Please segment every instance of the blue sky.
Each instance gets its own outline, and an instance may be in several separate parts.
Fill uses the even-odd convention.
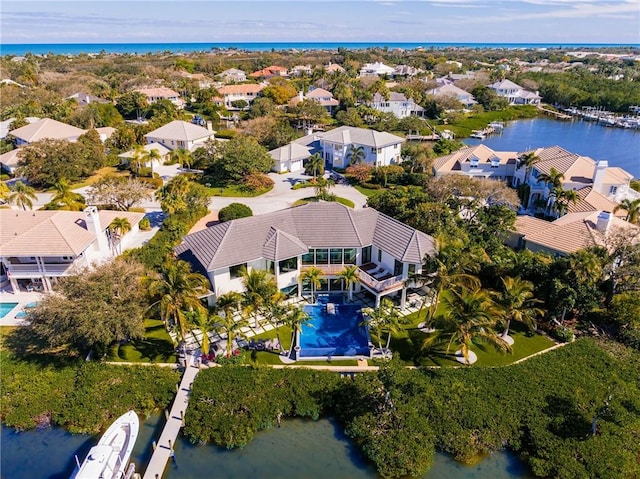
[[[0,8],[0,40],[4,43],[90,43],[125,42],[340,42],[419,42],[578,43],[640,43],[640,0],[424,0],[420,1],[382,0],[339,1],[335,0],[317,0],[273,1],[269,0],[195,1],[131,0],[127,2],[107,0],[45,1],[20,0],[2,0]]]

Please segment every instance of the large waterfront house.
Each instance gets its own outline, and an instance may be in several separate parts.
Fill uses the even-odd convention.
[[[378,93],[375,94],[371,102],[367,103],[367,105],[378,111],[385,113],[391,113],[398,118],[402,119],[412,115],[423,116],[424,108],[416,104],[414,100],[406,97],[403,93],[394,92],[390,92],[388,98]]]
[[[325,108],[329,113],[333,113],[334,109],[340,105],[339,101],[334,98],[332,93],[323,88],[311,88],[306,95],[302,91],[295,97],[294,97],[289,101],[289,105],[293,106],[306,99],[315,101]]]
[[[359,279],[356,290],[364,289],[376,298],[376,305],[384,295],[399,294],[403,307],[406,296],[407,280],[415,273],[420,273],[425,255],[432,255],[436,252],[433,238],[371,208],[353,210],[338,203],[319,202],[256,216],[224,222],[186,236],[176,250],[179,257],[192,263],[194,269],[208,276],[215,298],[229,291],[243,291],[242,274],[244,270],[259,269],[269,271],[275,278],[280,289],[287,294],[306,294],[310,292],[310,285],[302,282],[302,275],[309,267],[318,267],[323,274],[318,292],[345,292],[346,288],[339,275],[345,266],[354,265],[358,267]]]
[[[222,106],[229,110],[233,110],[248,109],[249,105],[260,95],[265,86],[264,84],[234,84],[230,85],[226,85],[218,88],[218,92],[221,96],[213,98],[213,103],[219,106]],[[247,104],[242,108],[234,106],[234,102],[240,102],[243,101]]]
[[[276,77],[288,77],[289,75],[288,69],[285,67],[276,65],[272,65],[262,69],[256,71],[248,75],[253,78],[266,79]]]
[[[312,153],[317,152],[321,154],[327,168],[345,168],[349,166],[351,161],[350,153],[355,149],[360,149],[364,156],[362,163],[374,166],[387,166],[391,164],[397,164],[401,162],[401,146],[405,139],[389,133],[347,126],[343,126],[326,132],[317,132],[293,141],[293,142],[312,148]]]
[[[156,143],[162,145],[170,150],[181,149],[192,151],[204,145],[206,141],[215,139],[215,132],[203,127],[187,122],[179,120],[175,120],[148,133],[144,136],[148,144],[152,144]]]
[[[513,105],[524,105],[529,104],[536,105],[540,104],[542,98],[538,93],[529,91],[511,81],[512,80],[504,79],[506,80],[499,81],[489,85],[488,88],[492,89],[498,96],[505,98]]]
[[[495,151],[483,144],[475,146],[466,147],[448,155],[434,159],[433,166],[433,173],[436,178],[451,174],[462,174],[473,177],[480,178],[489,178],[508,181],[512,181],[518,156],[518,152],[502,151]]]
[[[463,107],[468,109],[477,103],[472,94],[458,87],[451,83],[447,83],[428,91],[427,93],[436,97],[449,97],[453,98],[463,105]]]
[[[80,212],[68,211],[26,211],[10,209],[0,210],[0,283],[9,282],[14,292],[36,290],[50,291],[58,278],[76,273],[80,269],[111,258],[134,242],[140,220],[144,217],[144,213],[98,210],[93,205]],[[115,218],[126,218],[131,226],[131,230],[119,239],[111,235],[108,227]]]
[[[549,253],[555,256],[566,256],[586,248],[596,246],[605,246],[608,237],[619,232],[633,233],[629,237],[635,237],[636,241],[640,241],[640,228],[629,223],[607,211],[571,212],[551,222],[529,216],[518,216],[514,226],[515,230],[505,243],[517,249],[524,249]]]

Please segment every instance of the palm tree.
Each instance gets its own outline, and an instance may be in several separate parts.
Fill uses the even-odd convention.
[[[350,165],[354,165],[363,163],[366,157],[365,149],[361,146],[356,146],[352,144],[349,148],[347,155],[348,160]]]
[[[391,300],[384,297],[377,308],[363,308],[362,313],[365,318],[364,322],[368,327],[370,331],[378,340],[378,349],[385,357],[390,353],[389,348],[392,334],[398,331],[401,320],[401,316]],[[386,346],[383,348],[382,343],[382,339],[385,333],[387,334]]]
[[[182,168],[190,169],[192,157],[190,152],[183,148],[177,148],[171,152],[171,156],[174,161],[180,164]]]
[[[133,151],[132,157],[131,157],[135,164],[136,170],[136,176],[139,176],[139,172],[141,167],[145,160],[146,152],[142,145],[136,145]]]
[[[114,245],[116,241],[119,248],[120,255],[122,252],[122,246],[121,241],[122,237],[132,229],[132,226],[127,218],[119,217],[115,217],[109,225],[108,228],[110,232],[113,239]]]
[[[254,268],[249,271],[244,267],[241,273],[243,283],[245,290],[243,294],[243,303],[245,307],[245,313],[250,316],[254,315],[254,327],[258,327],[258,316],[263,308],[271,301],[273,297],[278,291],[277,283],[274,277],[270,275],[268,271]]]
[[[2,203],[7,200],[9,196],[11,191],[5,182],[0,182],[0,203]]]
[[[33,188],[25,184],[20,181],[16,181],[16,182],[13,186],[12,191],[7,198],[10,203],[14,203],[21,208],[26,211],[27,207],[32,210],[33,206],[33,200],[37,200],[37,196]]]
[[[51,205],[54,209],[59,209],[73,211],[81,211],[85,208],[86,204],[85,198],[81,194],[75,193],[71,190],[71,185],[66,179],[62,178],[56,182],[54,186],[55,195],[47,206]]]
[[[629,199],[625,199],[621,201],[621,203],[616,206],[613,211],[614,213],[620,210],[625,210],[627,213],[625,220],[633,224],[640,224],[640,198],[633,200]]]
[[[232,316],[222,316],[214,315],[215,322],[212,329],[218,333],[218,334],[227,336],[226,345],[226,356],[230,357],[233,352],[233,348],[234,340],[238,337],[244,338],[245,334],[241,330],[248,326],[248,322],[243,318],[237,320]]]
[[[511,346],[493,330],[503,314],[501,308],[491,299],[491,295],[485,290],[479,288],[451,287],[443,296],[441,304],[441,314],[438,318],[436,332],[425,339],[422,347],[426,349],[436,344],[447,343],[447,354],[453,345],[460,348],[465,364],[470,364],[470,347],[475,342],[485,342],[492,345],[501,351],[511,352]]]
[[[222,311],[225,316],[230,317],[234,317],[234,313],[240,310],[241,308],[243,297],[241,293],[234,291],[232,291],[219,296],[216,301],[215,305],[218,311]]]
[[[559,216],[563,216],[568,210],[568,206],[570,202],[574,204],[579,200],[579,196],[575,190],[565,190],[560,187],[558,188],[554,188],[550,195],[551,209],[556,212]]]
[[[503,291],[498,294],[498,303],[504,310],[505,314],[506,326],[501,336],[506,342],[513,343],[509,338],[509,330],[511,321],[516,321],[526,325],[531,330],[535,330],[536,326],[536,319],[544,314],[543,310],[534,306],[537,303],[541,303],[541,301],[534,298],[534,285],[529,281],[523,280],[519,277],[513,278],[509,276],[502,278],[503,287]]]
[[[329,189],[335,185],[335,183],[332,179],[319,178],[316,183],[314,187],[315,195],[316,193],[316,198],[323,200],[331,200],[329,193]]]
[[[307,174],[311,174],[313,176],[313,180],[315,183],[317,175],[321,175],[324,174],[324,161],[322,157],[319,153],[314,153],[316,154],[310,156],[307,160],[305,170]]]
[[[527,183],[528,178],[532,170],[534,165],[540,161],[540,158],[536,155],[534,151],[531,151],[520,156],[518,164],[517,169],[524,167],[525,169],[525,174],[524,183]]]
[[[202,338],[200,342],[201,351],[204,355],[208,355],[210,350],[210,342],[209,333],[213,331],[220,320],[220,316],[214,314],[210,314],[206,311],[198,310],[189,315],[191,325],[200,330],[202,334]]]
[[[291,327],[292,334],[290,356],[297,350],[296,346],[299,346],[297,340],[303,324],[311,319],[310,317],[302,308],[291,305],[286,311],[281,319],[280,324]]]
[[[553,167],[551,167],[549,173],[542,173],[537,177],[538,181],[541,181],[546,184],[550,184],[552,189],[562,188],[562,180],[564,180],[564,175]]]
[[[145,164],[148,162],[150,166],[151,170],[152,174],[153,172],[153,167],[154,161],[162,159],[161,158],[161,156],[159,152],[155,148],[151,148],[143,155],[143,159]]]
[[[323,275],[323,271],[313,265],[303,272],[301,276],[301,280],[303,283],[307,281],[311,284],[311,303],[315,303],[315,290],[321,286],[321,278]]]
[[[599,255],[594,250],[588,249],[581,249],[569,255],[568,259],[571,271],[580,282],[590,285],[595,285],[599,280],[603,278],[604,272],[604,266],[603,261]]]
[[[199,298],[208,291],[208,279],[200,274],[191,272],[190,264],[184,261],[169,260],[163,265],[160,276],[149,276],[144,278],[143,282],[150,297],[154,299],[152,306],[158,305],[160,309],[160,315],[167,328],[172,326],[177,328],[182,340],[186,338],[187,324],[185,311],[206,310]]]
[[[338,277],[342,279],[348,291],[348,300],[352,302],[353,289],[353,285],[359,281],[358,267],[354,265],[345,265],[344,269],[338,273]]]

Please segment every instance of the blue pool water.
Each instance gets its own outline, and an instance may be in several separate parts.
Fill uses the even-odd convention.
[[[0,319],[4,318],[13,308],[17,306],[18,303],[0,303]]]
[[[369,336],[366,328],[360,325],[362,321],[361,306],[357,304],[342,304],[338,298],[330,298],[326,296],[319,296],[317,304],[304,306],[304,311],[312,317],[309,322],[303,324],[300,335],[300,357],[327,357],[365,355],[369,355]],[[334,303],[336,314],[328,314],[326,304],[329,302]]]

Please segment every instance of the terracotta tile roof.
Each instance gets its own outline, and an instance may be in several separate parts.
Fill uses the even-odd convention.
[[[572,182],[591,184],[595,169],[596,163],[592,158],[571,153],[559,146],[535,149],[533,153],[541,159],[535,165],[535,169],[542,173],[549,174],[552,167],[564,175],[563,183]],[[519,156],[525,153],[523,152]]]
[[[606,183],[621,184],[626,183],[633,180],[633,176],[625,170],[619,167],[607,167],[604,178],[603,182]]]
[[[223,95],[228,94],[243,94],[252,93],[256,94],[263,90],[265,86],[261,84],[238,84],[234,85],[226,85],[218,88],[218,92]]]
[[[346,145],[355,144],[373,147],[377,148],[404,142],[404,138],[385,132],[381,132],[374,130],[346,126],[342,126],[323,133],[318,133],[315,135],[324,140],[339,144]]]
[[[483,144],[475,146],[463,148],[449,155],[434,159],[433,166],[434,170],[438,172],[461,170],[460,165],[466,162],[470,162],[472,158],[478,159],[480,163],[490,163],[495,159],[499,160],[499,165],[515,164],[518,153],[513,151],[495,151]]]
[[[311,148],[295,143],[289,143],[289,144],[279,148],[269,151],[269,153],[273,159],[277,162],[285,162],[291,160],[297,160],[304,159],[308,158],[311,154]]]
[[[570,202],[568,205],[567,209],[569,213],[603,211],[608,211],[613,212],[617,204],[596,191],[590,186],[584,187],[576,191],[579,199],[575,204]],[[620,210],[614,214],[620,217],[626,216],[626,212]]]
[[[179,93],[165,87],[155,87],[153,88],[144,88],[136,89],[135,91],[139,92],[149,97],[158,97],[169,98],[180,97]]]

